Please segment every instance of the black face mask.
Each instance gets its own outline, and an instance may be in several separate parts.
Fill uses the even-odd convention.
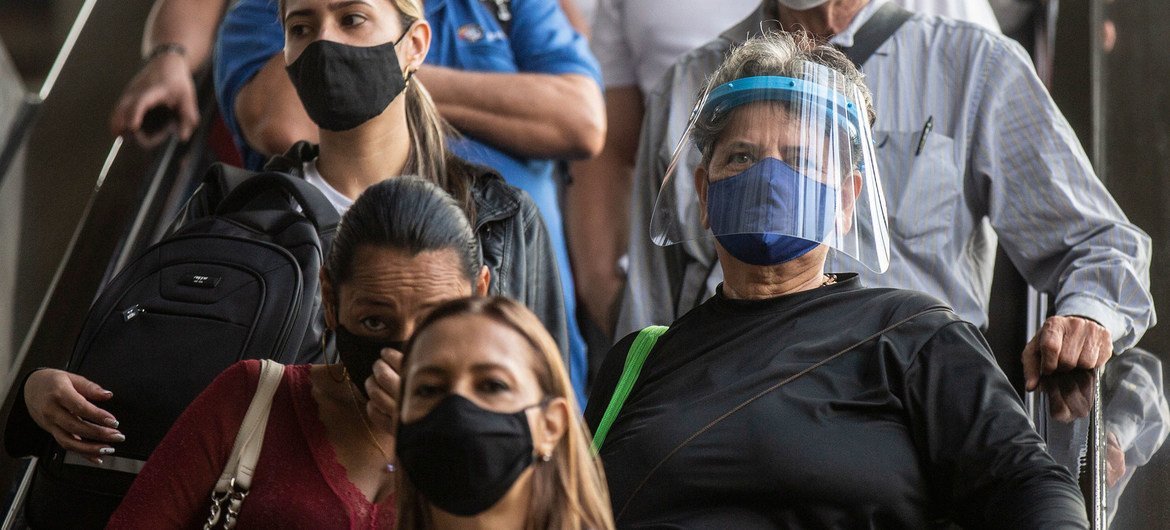
[[[452,394],[444,399],[424,417],[412,423],[400,423],[396,439],[396,451],[399,462],[416,488],[433,504],[444,511],[459,516],[472,516],[486,511],[500,500],[520,476],[534,461],[534,449],[526,412],[531,406],[510,414],[492,412],[481,408],[462,396]]]
[[[380,353],[383,348],[391,348],[402,351],[404,345],[404,341],[387,341],[355,335],[339,324],[335,332],[336,340],[335,345],[341,362],[348,372],[350,379],[358,388],[364,397],[369,398],[365,388],[365,381],[372,375],[373,365],[380,357]]]
[[[355,128],[383,112],[394,99],[405,90],[407,78],[402,74],[395,48],[405,34],[394,42],[370,47],[357,47],[330,41],[320,40],[310,43],[293,63],[287,65],[286,69],[302,103],[311,119],[322,129],[333,131],[343,131]]]

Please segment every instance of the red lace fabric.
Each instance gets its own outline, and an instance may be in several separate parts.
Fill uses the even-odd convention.
[[[349,480],[327,437],[311,392],[310,365],[287,366],[273,402],[263,446],[251,488],[238,519],[237,528],[304,528],[393,529],[395,522],[395,503],[393,494],[375,506]],[[186,409],[152,455],[111,520],[107,528],[202,528],[210,508],[210,493],[230,453],[237,432],[259,381],[259,361],[243,361],[227,369]]]

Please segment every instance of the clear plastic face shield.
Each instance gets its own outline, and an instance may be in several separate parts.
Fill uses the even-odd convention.
[[[823,244],[876,272],[884,272],[890,263],[886,207],[875,160],[873,140],[861,91],[840,74],[816,63],[806,63],[799,76],[746,77],[717,86],[709,86],[704,92],[673,155],[655,205],[651,224],[652,240],[662,246],[716,238],[721,246],[740,261],[756,265],[772,265],[795,259]]]

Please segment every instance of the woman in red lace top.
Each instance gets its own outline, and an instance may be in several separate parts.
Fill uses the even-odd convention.
[[[488,278],[471,225],[456,202],[435,185],[417,178],[396,178],[370,187],[344,216],[321,278],[326,322],[336,339],[326,358],[340,358],[340,364],[288,366],[274,398],[253,483],[240,512],[236,528],[393,528],[395,523],[395,452],[392,425],[380,416],[372,422],[367,414],[364,382],[380,355],[396,367],[402,340],[411,335],[417,318],[444,301],[487,292]],[[220,376],[190,405],[157,448],[110,521],[109,528],[200,528],[208,516],[211,490],[224,467],[259,377],[258,361],[239,362]]]

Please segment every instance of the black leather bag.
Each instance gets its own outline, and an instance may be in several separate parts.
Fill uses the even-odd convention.
[[[104,288],[91,308],[67,368],[113,392],[114,398],[100,405],[118,418],[127,440],[98,468],[52,444],[39,463],[25,515],[34,527],[101,528],[132,482],[136,472],[188,404],[224,369],[242,359],[272,359],[285,364],[314,361],[320,351],[319,272],[338,223],[338,214],[321,192],[303,179],[280,173],[261,173],[226,187],[223,168],[215,168],[197,198],[206,201],[225,191],[211,215],[185,219],[181,227],[133,261]]]

